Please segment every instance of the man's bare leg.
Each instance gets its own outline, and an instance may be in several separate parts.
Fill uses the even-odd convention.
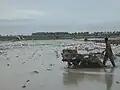
[[[115,63],[112,56],[109,57],[109,58],[114,68],[115,67],[116,67]]]
[[[105,55],[104,58],[103,63],[104,67],[108,59],[108,56]]]

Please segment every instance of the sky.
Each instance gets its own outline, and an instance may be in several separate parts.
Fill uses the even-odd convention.
[[[70,32],[93,31],[112,31],[119,30],[120,26],[119,27],[120,23],[120,0],[0,0],[0,34],[30,34],[33,32],[44,32],[42,31],[48,32],[52,32],[57,31],[55,32],[64,31]]]

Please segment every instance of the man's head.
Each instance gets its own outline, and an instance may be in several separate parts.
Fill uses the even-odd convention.
[[[105,39],[105,42],[109,41],[108,40],[107,36]]]

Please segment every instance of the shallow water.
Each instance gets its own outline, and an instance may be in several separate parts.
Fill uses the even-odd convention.
[[[120,90],[120,76],[119,57],[116,59],[118,59],[116,63],[117,63],[118,68],[112,69],[80,69],[76,70],[72,69],[67,69],[65,64],[61,60],[60,54],[63,48],[67,46],[71,46],[74,44],[78,44],[76,43],[82,44],[81,46],[82,48],[89,47],[93,48],[91,42],[78,41],[68,40],[37,40],[35,41],[29,41],[9,42],[0,42],[0,51],[5,53],[0,54],[0,90],[24,90],[22,89],[29,90]],[[108,60],[108,64],[110,64],[109,62]]]

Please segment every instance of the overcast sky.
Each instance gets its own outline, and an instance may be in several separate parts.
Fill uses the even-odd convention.
[[[91,29],[86,29],[84,28],[90,26],[90,27],[98,25],[100,29],[101,28],[105,27],[104,25],[107,24],[108,24],[107,28],[109,28],[109,23],[113,25],[113,28],[119,28],[119,24],[118,26],[114,26],[114,22],[115,24],[119,23],[120,25],[120,0],[0,0],[0,33],[3,34],[28,34],[33,32],[42,31],[66,31],[70,32],[77,31],[82,31],[84,30],[91,31]],[[99,25],[103,25],[103,26],[100,27]]]

